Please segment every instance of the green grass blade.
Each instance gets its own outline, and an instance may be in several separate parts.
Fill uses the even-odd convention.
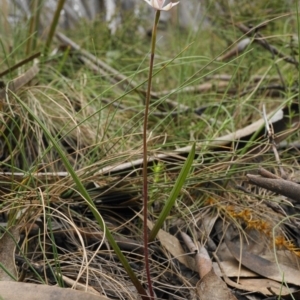
[[[157,221],[152,230],[149,236],[149,242],[152,242],[155,238],[158,232],[173,206],[180,191],[184,183],[192,165],[194,159],[195,153],[195,144],[193,144],[193,145],[187,159],[184,164],[172,190],[170,196],[165,205],[162,211],[159,216]]]
[[[61,12],[63,9],[65,2],[65,0],[59,0],[57,3],[56,11],[55,11],[48,36],[46,42],[44,50],[44,55],[47,56],[49,50],[55,33],[56,27],[57,27]]]
[[[79,192],[86,201],[89,207],[100,227],[103,231],[108,241],[118,257],[131,280],[142,297],[142,299],[148,299],[147,295],[145,291],[129,264],[127,260],[123,254],[120,249],[103,220],[94,203],[89,194],[77,175],[63,151],[59,145],[57,141],[51,134],[43,123],[26,104],[19,98],[15,95],[16,100],[22,105],[29,114],[39,125],[42,129],[46,137],[52,144],[58,153],[67,170],[71,176],[74,181]]]
[[[12,274],[10,272],[2,263],[1,261],[0,263],[0,268],[10,277],[15,281],[17,281],[17,278]]]

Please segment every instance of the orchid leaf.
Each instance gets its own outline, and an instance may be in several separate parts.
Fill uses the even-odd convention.
[[[156,223],[151,231],[150,235],[149,236],[149,242],[152,242],[155,238],[158,232],[169,213],[172,208],[173,207],[178,195],[179,194],[188,174],[192,165],[194,159],[195,153],[195,145],[194,143],[187,158],[175,183],[170,195],[170,196],[160,214]]]

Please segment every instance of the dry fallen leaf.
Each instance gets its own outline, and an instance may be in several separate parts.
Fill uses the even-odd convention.
[[[265,295],[288,295],[292,292],[295,292],[295,288],[290,289],[284,286],[280,283],[269,279],[253,278],[258,276],[256,273],[253,277],[251,274],[252,273],[250,270],[248,275],[249,279],[241,279],[239,275],[239,268],[237,266],[235,272],[238,276],[232,276],[239,278],[238,283],[229,279],[226,270],[223,268],[224,264],[219,261],[218,257],[214,253],[214,256],[218,263],[221,270],[220,270],[224,280],[227,284],[227,285],[237,289],[249,292],[257,292],[261,293]],[[245,272],[244,273],[245,276]]]
[[[291,289],[287,288],[284,284],[268,279],[256,278],[257,279],[252,278],[250,279],[240,279],[239,284],[242,286],[248,288],[244,290],[255,292],[259,292],[265,295],[266,296],[279,295],[283,296],[291,294],[294,290],[295,289]]]
[[[183,240],[190,252],[194,254],[196,264],[200,277],[200,279],[197,284],[196,287],[198,298],[201,300],[208,300],[212,299],[221,300],[238,300],[230,291],[220,277],[217,276],[212,266],[212,262],[206,249],[204,246],[196,247],[191,238],[185,233],[181,232]]]
[[[211,260],[207,251],[204,246],[201,246],[198,252],[195,256],[196,263],[198,267],[198,271],[200,275],[200,279],[196,287],[198,296],[200,300],[207,300],[211,299],[222,300],[238,300],[231,292],[228,288],[226,284],[221,278],[217,276],[213,269]],[[208,270],[208,266],[210,266],[210,270]]]
[[[174,257],[181,263],[191,270],[197,271],[193,258],[192,258],[186,254],[181,245],[178,239],[174,236],[161,229],[160,229],[157,235],[157,237],[163,247]],[[147,225],[150,230],[154,227],[153,223],[149,220],[147,220]],[[141,214],[140,216],[139,214],[140,218],[142,218]]]
[[[90,294],[93,294],[99,296],[99,292],[96,291],[93,287],[89,286],[86,285],[76,281],[72,279],[67,277],[68,276],[61,275],[61,277],[66,285],[72,287],[77,290],[80,291],[86,292]]]
[[[210,269],[212,270],[208,273],[198,282],[196,287],[197,289],[198,296],[200,300],[237,300],[237,299],[230,291],[227,287],[227,286],[215,273],[213,269]]]
[[[53,299],[68,300],[70,299],[75,300],[108,300],[110,299],[103,296],[98,296],[88,293],[78,291],[66,288],[61,288],[56,286],[52,286],[36,284],[26,283],[22,282],[0,281],[0,300],[20,300],[18,299],[26,300],[55,300]]]
[[[14,279],[10,276],[11,274],[16,280],[17,278],[17,273],[15,265],[15,256],[14,258],[16,244],[19,240],[19,231],[16,227],[12,227],[9,231],[4,233],[0,241],[0,261],[2,265],[0,268],[0,281],[14,281]],[[10,274],[9,276],[8,273]]]
[[[232,260],[228,260],[220,262],[222,268],[227,277],[236,277],[240,278],[244,277],[248,278],[249,277],[253,278],[258,276],[256,273],[249,270],[248,269],[241,266],[241,268],[239,264],[235,259],[230,259]],[[223,275],[222,271],[221,271],[219,266],[218,263],[214,262],[213,264],[213,268],[216,274],[220,277],[224,276]]]
[[[250,253],[246,251],[241,251],[239,247],[234,243],[230,241],[225,238],[226,244],[233,256],[236,260],[241,262],[242,265],[266,278],[274,280],[280,282],[284,282],[300,286],[300,272],[295,269],[289,267],[282,264],[277,264],[265,259],[260,256]]]

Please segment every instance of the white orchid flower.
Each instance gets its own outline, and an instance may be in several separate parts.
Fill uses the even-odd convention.
[[[143,0],[145,1],[151,6],[157,10],[164,11],[168,11],[174,6],[178,4],[180,2],[171,2],[168,4],[164,6],[165,0]]]

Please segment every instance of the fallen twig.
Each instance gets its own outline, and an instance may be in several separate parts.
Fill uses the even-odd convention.
[[[280,52],[278,49],[271,45],[267,42],[265,37],[259,33],[256,32],[260,25],[251,28],[241,23],[236,23],[236,27],[240,29],[240,31],[247,35],[251,37],[255,33],[256,37],[255,35],[254,42],[255,42],[260,45],[267,50],[273,55],[275,55],[281,58],[285,61],[289,63],[293,64],[298,67],[299,63],[292,57],[286,55]]]
[[[300,189],[300,185],[291,181],[283,179],[265,178],[260,176],[249,174],[247,174],[247,177],[250,183],[254,184],[258,186],[290,198],[296,201],[299,201]]]
[[[33,60],[41,55],[41,52],[36,52],[38,53],[35,53],[24,59],[14,65],[10,67],[4,71],[0,73],[0,78],[5,75],[8,74],[8,73],[13,71],[27,63]]]
[[[0,100],[3,99],[5,99],[6,95],[10,92],[14,93],[18,90],[25,85],[35,77],[39,71],[39,69],[37,65],[35,65],[21,75],[10,81],[5,89],[0,90]]]

